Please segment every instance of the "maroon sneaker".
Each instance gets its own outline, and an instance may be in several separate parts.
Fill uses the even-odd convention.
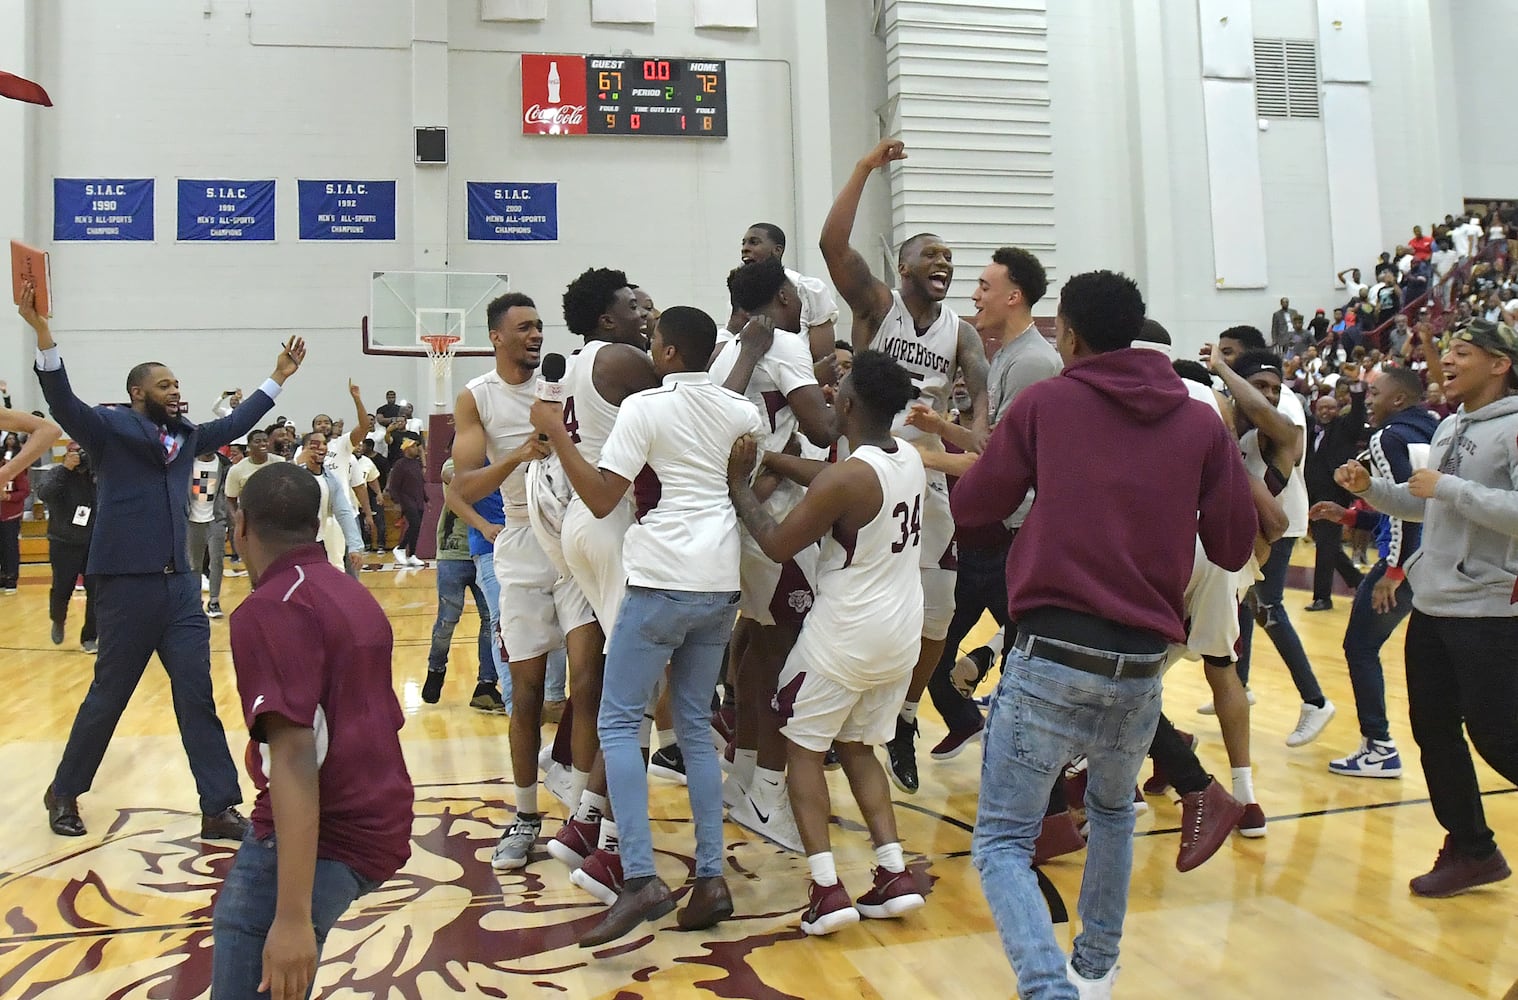
[[[960,730],[951,730],[929,753],[934,760],[946,760],[954,758],[970,744],[981,740],[984,728],[984,721],[978,718],[973,728]]]
[[[802,917],[800,926],[805,934],[817,936],[826,935],[860,920],[860,913],[854,906],[847,891],[841,882],[824,888],[812,881],[809,892],[809,907]]]
[[[621,893],[624,883],[622,865],[619,854],[597,849],[570,875],[570,881],[593,896],[605,905],[611,906]]]
[[[1156,759],[1153,763],[1153,773],[1150,779],[1142,785],[1142,790],[1145,795],[1157,796],[1162,795],[1172,786],[1168,776],[1159,762]],[[1176,732],[1189,749],[1194,749],[1198,741],[1196,735],[1178,730]]]
[[[1069,811],[1045,817],[1040,833],[1035,843],[1032,865],[1042,864],[1056,857],[1080,851],[1086,847],[1086,843]]]
[[[595,852],[599,841],[600,821],[598,817],[595,821],[582,821],[571,819],[565,823],[554,837],[547,844],[548,854],[572,869],[580,867],[589,856]]]
[[[1414,895],[1429,898],[1443,898],[1455,895],[1477,887],[1505,880],[1511,875],[1511,870],[1500,851],[1495,851],[1490,857],[1480,860],[1457,854],[1447,836],[1431,871],[1410,880],[1410,889]]]
[[[1237,824],[1237,829],[1242,836],[1252,839],[1262,838],[1266,836],[1267,830],[1267,822],[1265,814],[1259,805],[1255,803],[1244,804],[1243,812]]]
[[[855,907],[861,916],[873,919],[894,918],[921,907],[926,904],[915,879],[910,871],[892,872],[877,866],[874,871],[874,883],[872,889],[856,900]]]
[[[1181,799],[1182,814],[1181,841],[1176,863],[1177,870],[1183,872],[1191,871],[1207,861],[1222,845],[1244,816],[1246,807],[1225,790],[1217,781],[1213,779],[1204,790],[1184,795]]]

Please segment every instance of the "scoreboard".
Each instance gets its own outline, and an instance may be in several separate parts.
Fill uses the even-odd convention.
[[[724,138],[728,135],[726,67],[725,60],[559,55],[523,55],[522,64],[523,133],[538,135],[640,135]]]

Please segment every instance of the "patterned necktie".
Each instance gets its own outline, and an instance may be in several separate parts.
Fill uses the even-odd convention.
[[[160,428],[160,441],[165,450],[166,456],[166,461],[172,462],[176,455],[179,448],[179,442],[177,438],[167,427]]]

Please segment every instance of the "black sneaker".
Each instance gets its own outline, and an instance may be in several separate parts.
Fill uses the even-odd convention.
[[[55,621],[51,623],[51,640],[54,645],[61,645],[64,638],[64,623],[60,621]]]
[[[841,769],[841,762],[839,758],[835,747],[831,746],[826,752],[824,758],[824,769],[827,771],[835,771]]]
[[[445,671],[434,671],[428,670],[422,691],[423,701],[430,704],[435,704],[439,701],[445,676]]]
[[[650,757],[648,771],[651,775],[683,785],[687,783],[685,764],[682,751],[677,743],[668,747],[656,750]]]
[[[888,771],[894,784],[905,794],[916,794],[919,789],[919,780],[915,754],[914,739],[918,728],[915,720],[909,723],[898,717],[896,725],[896,736],[886,743],[889,763]]]
[[[218,602],[208,602],[206,609],[207,618],[216,619],[223,617],[223,612]]]
[[[490,713],[500,713],[504,711],[504,702],[499,692],[493,683],[485,682],[479,682],[470,700],[471,707]],[[439,679],[438,686],[440,691],[442,672],[435,674]],[[429,682],[434,675],[429,672]]]

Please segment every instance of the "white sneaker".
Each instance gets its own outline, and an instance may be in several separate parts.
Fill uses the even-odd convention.
[[[570,768],[551,759],[544,772],[542,783],[544,787],[572,813],[579,803],[574,800],[574,782]]]
[[[753,794],[746,794],[729,812],[729,818],[734,822],[787,850],[804,855],[804,850],[787,795],[782,786],[781,793],[773,804],[756,802]]]
[[[413,554],[413,555],[408,556],[408,564],[413,567],[420,568],[424,568],[428,565],[426,561],[419,558]]]
[[[406,566],[410,565],[408,557],[404,550],[399,547],[392,549],[392,555],[396,566]]]
[[[1109,1000],[1113,995],[1113,986],[1118,969],[1115,965],[1104,977],[1098,980],[1085,979],[1073,968],[1073,964],[1067,961],[1067,979],[1076,989],[1078,1000]]]
[[[1284,742],[1289,747],[1298,747],[1314,741],[1323,731],[1336,713],[1336,707],[1332,701],[1326,699],[1324,705],[1321,709],[1306,703],[1302,705],[1297,726]]]
[[[1330,761],[1328,767],[1331,772],[1351,777],[1396,778],[1402,775],[1402,764],[1399,752],[1394,742],[1366,739],[1362,740],[1360,749],[1346,757]]]
[[[1209,701],[1201,706],[1196,710],[1198,714],[1206,716],[1216,716],[1216,710],[1213,702]],[[1256,704],[1256,697],[1251,689],[1246,688],[1246,695],[1248,704],[1252,706]]]
[[[734,808],[747,797],[748,791],[736,770],[730,770],[724,777],[722,786],[723,802],[724,806],[730,810]]]
[[[494,850],[492,857],[492,867],[498,871],[509,871],[523,868],[527,865],[533,845],[541,834],[541,817],[530,819],[518,818],[507,830]]]
[[[551,743],[546,743],[541,748],[537,758],[538,768],[541,772],[546,772],[553,760],[552,756],[553,748]]]

